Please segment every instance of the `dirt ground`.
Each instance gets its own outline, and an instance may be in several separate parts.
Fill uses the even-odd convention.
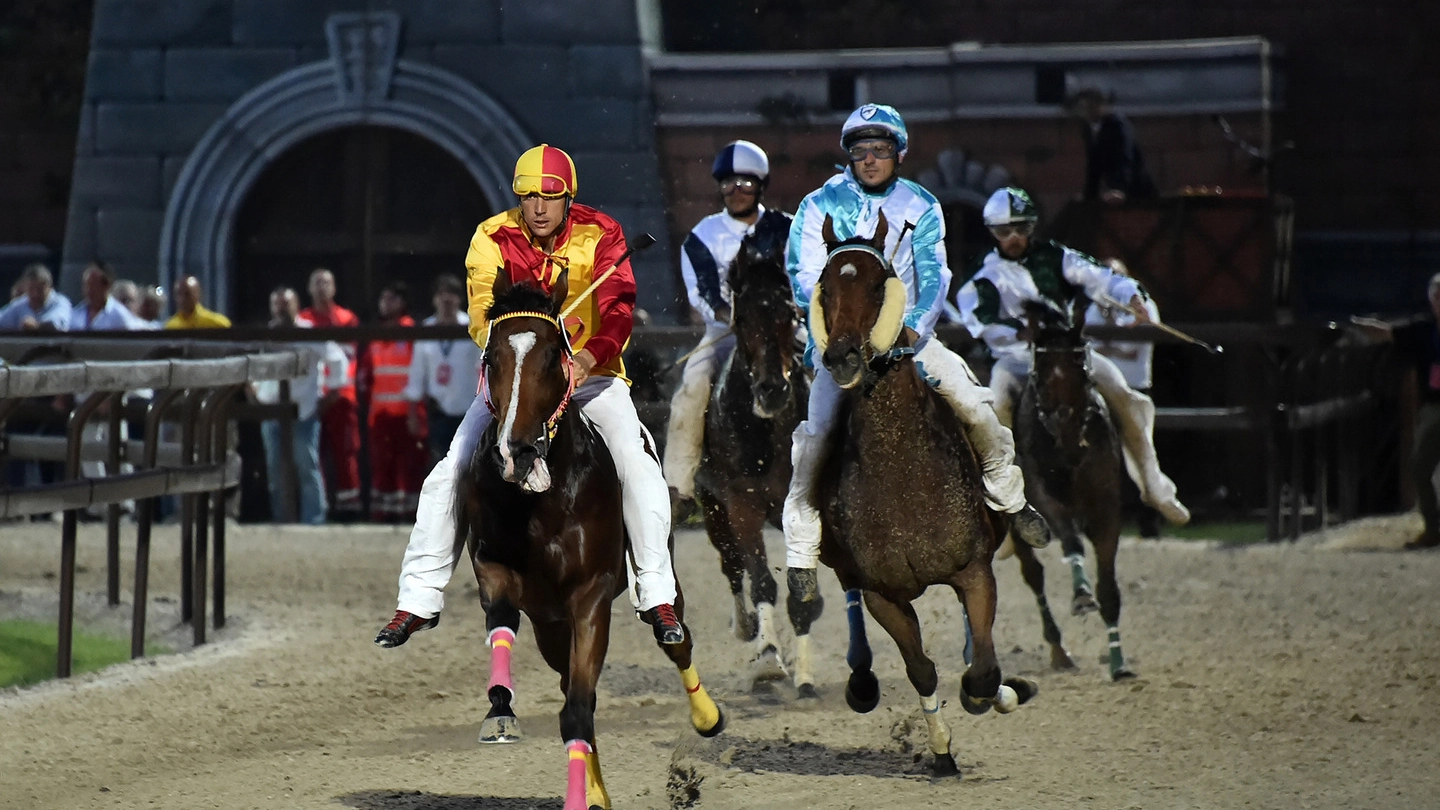
[[[729,729],[711,742],[691,733],[679,678],[621,602],[596,717],[605,776],[617,810],[648,808],[1165,808],[1440,808],[1440,552],[1396,551],[1416,526],[1413,516],[1361,522],[1289,545],[1224,548],[1200,542],[1125,540],[1121,554],[1124,645],[1139,680],[1112,685],[1100,660],[1106,641],[1099,617],[1058,616],[1080,673],[1051,673],[1034,605],[1013,560],[999,563],[1001,602],[995,634],[1004,670],[1037,678],[1042,693],[1014,715],[970,717],[957,707],[963,636],[953,595],[935,590],[917,603],[937,663],[963,779],[930,780],[925,772],[924,723],[892,642],[870,624],[884,696],[876,712],[856,716],[844,706],[843,599],[832,576],[824,580],[828,611],[817,626],[820,701],[800,706],[788,688],[755,696],[743,683],[748,647],[728,632],[730,605],[715,554],[699,531],[677,536],[677,569],[687,592],[700,672],[729,713]],[[560,810],[566,759],[558,735],[559,687],[522,628],[515,656],[522,744],[481,748],[476,742],[488,672],[483,620],[468,571],[453,582],[443,624],[395,651],[377,649],[370,640],[391,612],[405,533],[391,529],[234,527],[230,533],[230,625],[205,647],[25,690],[0,692],[0,808],[358,808],[362,810]],[[0,527],[0,616],[54,616],[59,526]],[[178,624],[175,529],[162,526],[154,554],[150,624],[155,638],[182,647],[187,633]],[[103,534],[83,526],[80,614],[86,626],[127,634],[129,607],[103,607]],[[1056,550],[1046,550],[1050,602],[1068,606],[1069,576]]]

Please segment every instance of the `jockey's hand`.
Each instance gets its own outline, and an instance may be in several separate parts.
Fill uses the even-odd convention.
[[[1143,324],[1148,325],[1153,323],[1148,310],[1145,306],[1144,301],[1140,295],[1134,295],[1130,300],[1128,305],[1137,325]]]
[[[595,359],[588,349],[582,349],[573,356],[575,385],[577,388],[585,382],[596,363]]]

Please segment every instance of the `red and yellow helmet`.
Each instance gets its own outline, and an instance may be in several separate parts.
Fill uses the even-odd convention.
[[[578,188],[574,163],[568,154],[562,150],[544,143],[525,151],[516,162],[512,187],[515,194],[522,197],[535,193],[545,197],[575,196]]]

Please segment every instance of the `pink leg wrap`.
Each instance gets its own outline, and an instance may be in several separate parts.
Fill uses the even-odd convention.
[[[489,687],[499,685],[505,687],[514,696],[514,690],[511,678],[511,649],[515,636],[514,631],[508,628],[500,627],[490,632],[488,640],[492,649],[491,664],[491,673]]]
[[[588,810],[586,780],[588,759],[592,749],[588,742],[581,740],[572,740],[567,743],[568,765],[568,774],[567,789],[564,810]]]

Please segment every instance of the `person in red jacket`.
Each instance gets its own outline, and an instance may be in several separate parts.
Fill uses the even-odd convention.
[[[408,341],[374,341],[368,344],[364,373],[369,406],[368,413],[371,482],[370,511],[375,522],[398,523],[407,518],[413,523],[421,485],[428,466],[428,453],[425,434],[412,435],[408,422],[410,404],[404,394],[413,353],[413,343]],[[408,313],[408,285],[398,281],[385,285],[380,295],[378,307],[383,326],[415,327],[415,323]],[[426,421],[422,407],[420,422]]]
[[[320,453],[323,465],[327,468],[326,483],[328,498],[335,518],[340,521],[355,520],[360,514],[359,435],[358,403],[354,381],[356,377],[356,346],[341,342],[341,346],[349,359],[347,382],[339,386],[328,385],[328,380],[321,383],[327,392],[317,408],[321,418]],[[312,305],[300,312],[299,317],[312,323],[316,328],[337,327],[357,327],[361,324],[355,313],[336,303],[336,282],[333,274],[327,268],[318,268],[310,274],[308,289]]]

